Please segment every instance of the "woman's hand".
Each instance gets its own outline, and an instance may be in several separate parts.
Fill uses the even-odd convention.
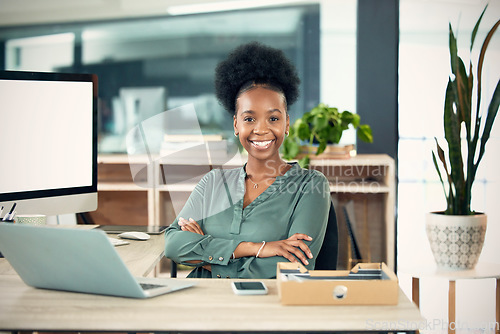
[[[191,218],[188,220],[182,217],[179,217],[178,224],[181,228],[181,230],[196,233],[202,235],[204,235],[204,233],[199,225],[196,221]],[[212,265],[208,264],[203,266],[203,268],[209,271],[211,271],[211,266]],[[203,261],[197,260],[194,260],[186,262],[191,263],[195,264]]]
[[[313,256],[309,248],[303,240],[311,241],[313,239],[306,234],[296,233],[285,240],[274,241],[266,243],[259,253],[259,257],[262,258],[276,256],[281,256],[285,258],[291,262],[297,262],[297,258],[298,259],[307,266],[309,263],[307,258],[311,259]]]
[[[202,235],[204,235],[204,233],[199,225],[196,221],[191,218],[188,220],[182,217],[179,217],[178,224],[181,228],[182,231],[187,231],[195,233]]]
[[[308,246],[301,240],[312,241],[311,237],[305,234],[297,233],[287,239],[275,241],[266,242],[264,247],[262,243],[242,242],[238,245],[234,252],[236,258],[252,256],[256,256],[260,248],[259,258],[264,258],[276,256],[281,256],[292,262],[298,262],[297,259],[306,265],[310,264],[306,258],[312,258],[313,256]]]

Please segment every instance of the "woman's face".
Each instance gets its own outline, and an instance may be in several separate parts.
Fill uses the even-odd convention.
[[[283,94],[263,87],[256,87],[241,94],[236,102],[236,113],[234,117],[234,129],[242,145],[251,157],[261,160],[266,160],[271,158],[275,159],[279,159],[279,149],[289,128],[289,120],[286,108],[285,98]]]

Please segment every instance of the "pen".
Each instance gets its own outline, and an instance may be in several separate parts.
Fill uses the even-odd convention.
[[[17,204],[18,203],[14,203],[11,209],[8,214],[7,213],[3,219],[3,221],[9,220],[14,211]]]

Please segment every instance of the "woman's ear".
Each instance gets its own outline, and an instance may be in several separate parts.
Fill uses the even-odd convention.
[[[234,134],[236,137],[239,133],[237,127],[237,118],[235,114],[233,117],[233,122]]]
[[[286,114],[286,123],[285,134],[288,135],[289,133],[290,122],[290,118],[288,112]]]

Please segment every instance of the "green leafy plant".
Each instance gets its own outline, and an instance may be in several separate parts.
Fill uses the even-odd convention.
[[[330,107],[326,104],[320,103],[320,104],[304,114],[301,118],[297,119],[290,128],[289,135],[285,140],[283,144],[283,157],[286,159],[293,159],[299,155],[300,151],[301,141],[308,141],[311,148],[314,143],[318,144],[316,155],[322,154],[328,144],[338,144],[341,138],[343,131],[347,130],[350,126],[357,130],[357,133],[360,139],[369,143],[373,142],[373,138],[371,128],[367,125],[360,125],[360,116],[347,111],[339,112],[337,108]],[[307,166],[309,162],[309,157],[307,156],[299,160],[299,164],[303,167]]]
[[[441,182],[447,202],[447,207],[443,214],[454,215],[470,215],[475,213],[471,209],[471,193],[477,170],[485,151],[485,146],[490,136],[491,130],[499,108],[500,100],[500,80],[498,81],[489,105],[484,122],[482,121],[484,116],[480,109],[481,99],[481,75],[485,55],[489,42],[500,24],[499,19],[488,32],[481,48],[478,61],[476,78],[474,78],[472,61],[469,62],[469,69],[467,73],[464,63],[457,53],[457,42],[451,24],[449,24],[449,46],[452,75],[448,81],[445,95],[444,118],[444,127],[445,137],[448,147],[448,157],[436,139],[437,155],[432,151],[433,161]],[[475,38],[482,18],[486,10],[486,6],[475,25],[471,35],[470,53],[473,48]],[[437,161],[437,156],[441,162],[448,187],[447,191],[442,173]],[[462,157],[462,145],[465,145],[466,158]],[[475,97],[473,101],[473,91],[474,79],[476,79]],[[465,141],[461,135],[461,131],[465,131]]]

